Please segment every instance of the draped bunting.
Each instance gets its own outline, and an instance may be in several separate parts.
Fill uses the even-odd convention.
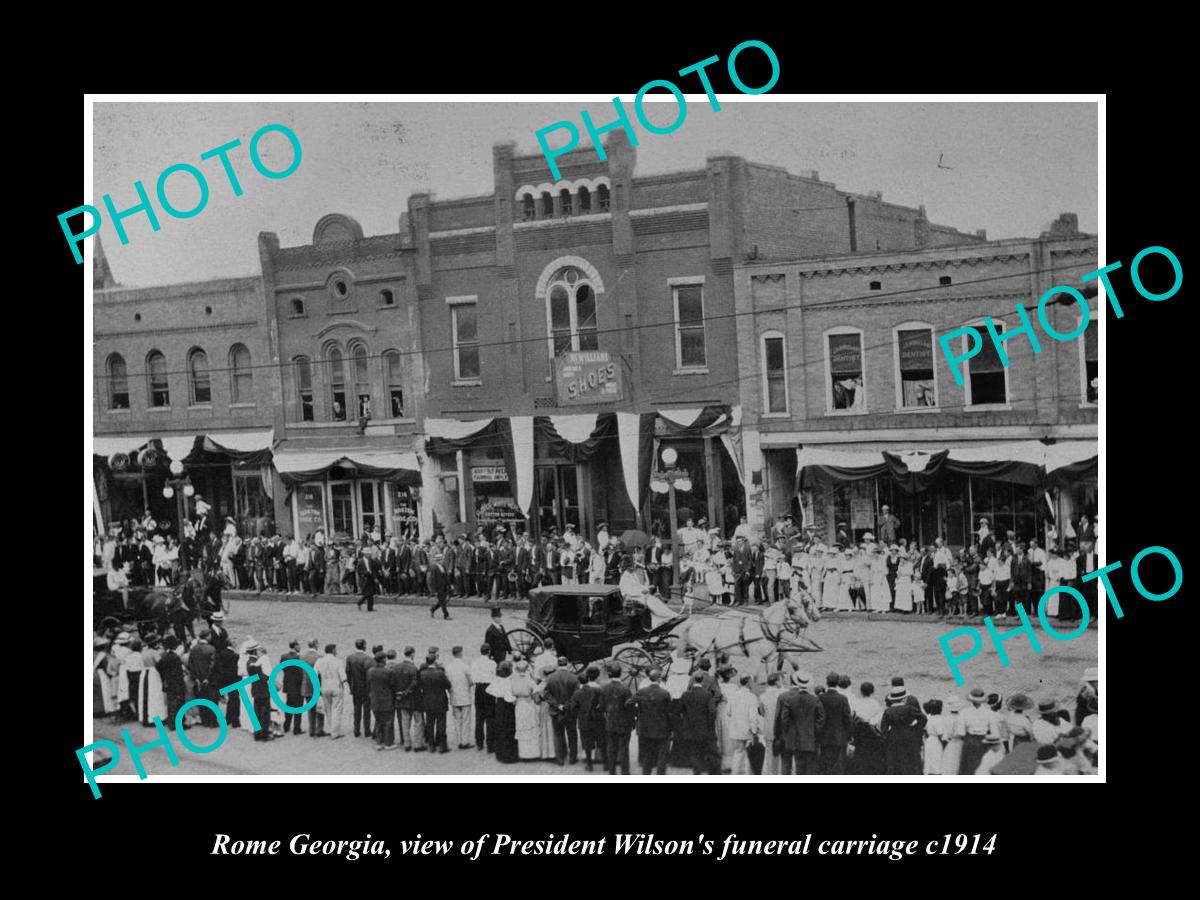
[[[659,415],[673,423],[683,428],[687,428],[692,427],[704,412],[705,407],[695,407],[697,408],[677,409],[659,409]]]
[[[496,436],[498,424],[503,423],[503,430],[511,434],[507,419],[497,420],[494,416],[486,419],[465,422],[451,419],[424,419],[426,436],[425,444],[427,452],[435,454],[451,453],[476,446],[494,445],[498,442]]]
[[[578,415],[560,415],[548,417],[550,425],[565,440],[573,444],[582,443],[588,439],[596,429],[598,414],[580,414]]]
[[[534,416],[521,416],[511,418],[511,428],[514,459],[514,468],[510,470],[510,477],[511,490],[521,512],[528,517],[533,499],[534,483]],[[515,485],[511,483],[515,477]]]
[[[663,419],[665,436],[676,436],[686,432],[691,432],[713,428],[729,428],[727,420],[731,411],[728,407],[721,405],[710,405],[698,408],[680,409],[659,409],[657,415]],[[719,432],[715,431],[709,436],[714,436]]]
[[[546,441],[554,454],[559,455],[574,463],[586,462],[598,451],[604,439],[612,435],[616,420],[613,414],[602,415],[537,417],[533,423],[538,437]]]
[[[464,440],[473,436],[493,423],[494,416],[480,420],[464,421],[453,419],[425,418],[424,423],[424,429],[428,437],[456,441]]]
[[[353,468],[360,477],[379,478],[408,485],[421,485],[421,478],[416,454],[410,451],[354,450],[335,449],[331,450],[290,450],[284,449],[275,453],[274,464],[284,482],[290,486],[303,482],[323,479],[330,469],[336,466]]]
[[[199,449],[209,453],[221,453],[239,461],[260,464],[269,462],[274,436],[272,429],[246,431],[157,436],[99,436],[94,438],[93,454],[107,458],[117,452],[131,453],[145,446],[153,440],[157,440],[161,443],[163,450],[171,460],[184,461]],[[203,441],[197,448],[197,440]]]
[[[657,413],[615,413],[623,475],[628,496],[635,510],[640,511],[649,492],[650,474],[654,457],[654,429]]]

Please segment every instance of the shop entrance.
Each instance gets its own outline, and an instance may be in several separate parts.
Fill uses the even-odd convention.
[[[538,531],[537,538],[548,534],[551,528],[556,528],[561,535],[567,524],[573,525],[577,534],[581,532],[579,476],[577,464],[555,464],[551,465],[536,465],[535,470],[535,503],[537,511],[536,520]]]

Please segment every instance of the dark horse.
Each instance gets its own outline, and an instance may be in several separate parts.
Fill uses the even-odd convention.
[[[143,635],[152,630],[159,635],[166,635],[170,629],[181,642],[195,637],[194,622],[198,615],[207,620],[211,613],[222,608],[221,586],[217,578],[197,572],[180,586],[135,589],[130,592],[129,607],[124,607],[119,593],[113,592],[102,602],[99,596],[95,608],[99,625],[103,629],[129,630],[134,626]]]

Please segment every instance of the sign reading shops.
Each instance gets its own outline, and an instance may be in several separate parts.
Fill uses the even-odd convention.
[[[556,358],[555,365],[557,396],[560,405],[580,405],[621,400],[623,395],[622,371],[609,352],[595,351],[569,351]]]

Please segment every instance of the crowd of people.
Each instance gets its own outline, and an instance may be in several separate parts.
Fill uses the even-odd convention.
[[[772,672],[761,687],[737,672],[724,653],[711,657],[680,648],[665,671],[654,667],[633,691],[618,662],[588,666],[580,675],[549,641],[529,658],[513,651],[496,607],[478,655],[468,662],[461,646],[452,647],[447,661],[438,647],[427,648],[420,663],[414,646],[399,651],[361,639],[344,659],[335,644],[293,640],[278,661],[297,658],[309,664],[319,677],[319,699],[305,714],[288,714],[272,704],[266,679],[275,667],[264,644],[248,636],[235,644],[218,609],[194,639],[110,630],[94,635],[94,715],[151,726],[156,715],[171,729],[186,700],[203,697],[219,705],[229,727],[246,729],[260,742],[301,734],[339,739],[347,734],[374,741],[377,751],[440,752],[475,748],[506,764],[536,759],[629,775],[631,735],[636,733],[641,774],[666,774],[668,765],[690,767],[694,774],[985,775],[1025,743],[1039,775],[1093,774],[1097,758],[1097,670],[1086,671],[1072,713],[1048,698],[1035,702],[1023,693],[1006,698],[977,689],[920,703],[896,676],[881,705],[871,682],[862,682],[854,693],[850,676],[831,672],[820,686],[805,672]],[[300,708],[313,698],[314,684],[299,667],[287,667],[276,674],[276,689],[289,707]],[[182,727],[219,727],[214,712],[201,705],[189,713]],[[243,709],[238,691],[220,692],[253,674],[262,676],[249,688],[253,714]]]
[[[1096,568],[1094,526],[1084,517],[1077,541],[1044,550],[1036,537],[1020,541],[1003,529],[992,532],[987,518],[981,518],[971,545],[954,553],[940,537],[923,546],[899,536],[888,506],[883,506],[879,539],[868,530],[855,542],[844,523],[838,523],[836,540],[830,545],[816,538],[812,527],[797,529],[790,515],[779,516],[766,540],[754,541],[744,517],[730,540],[722,540],[717,529],[707,530],[704,518],[695,526],[690,518],[679,532],[681,577],[684,595],[699,595],[722,605],[767,604],[803,591],[810,595],[820,610],[914,613],[942,616],[992,616],[1000,618],[1016,614],[1016,603],[1033,615],[1045,590],[1062,584],[1076,588],[1086,599],[1091,619],[1096,619],[1096,581],[1083,581],[1083,576]],[[1061,592],[1048,597],[1046,615],[1068,621],[1081,619],[1083,612],[1075,602],[1061,602]]]

